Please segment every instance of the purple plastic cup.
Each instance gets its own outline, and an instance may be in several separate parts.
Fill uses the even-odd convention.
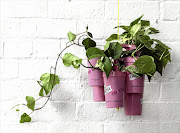
[[[105,101],[104,88],[103,73],[102,71],[94,69],[94,68],[88,68],[88,75],[89,85],[93,87],[93,96],[94,102],[96,102]],[[95,58],[90,60],[91,66],[88,61],[88,67],[91,67],[92,64],[95,68],[95,66],[95,65],[97,61],[98,58]]]
[[[111,71],[111,72],[108,79],[107,78],[105,73],[103,73],[104,83],[105,89],[104,87],[105,91],[105,96],[106,104],[106,108],[116,108],[125,106],[123,104],[123,94],[125,87],[125,80],[126,74],[125,72],[117,71]]]
[[[125,110],[125,115],[141,115],[142,113],[142,102],[144,86],[144,76],[140,77],[134,75],[129,72],[127,72],[126,81],[126,85],[124,101],[126,102],[124,102]],[[127,66],[132,65],[135,61],[136,60],[132,57],[125,57],[124,60],[125,66]],[[137,56],[136,58],[138,58]]]

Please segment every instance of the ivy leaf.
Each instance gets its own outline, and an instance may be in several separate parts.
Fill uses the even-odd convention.
[[[95,67],[99,67],[103,72],[104,70],[104,66],[103,61],[102,63],[103,58],[101,59],[97,59],[97,63],[96,63]]]
[[[138,18],[132,22],[130,23],[130,27],[134,26],[136,24],[140,21],[143,16],[142,14],[142,16]]]
[[[68,35],[69,41],[74,41],[76,39],[76,35],[71,32],[68,32]]]
[[[106,41],[110,41],[117,40],[118,34],[113,34],[107,39],[106,40]]]
[[[107,79],[108,78],[110,73],[112,69],[112,65],[110,59],[108,57],[104,57],[103,62],[104,66],[104,70],[106,74]]]
[[[104,51],[105,51],[109,48],[110,44],[110,42],[108,40],[104,46]]]
[[[134,26],[130,29],[130,33],[134,36],[135,36],[137,32],[141,29],[141,24],[137,23],[139,24],[132,25]]]
[[[150,42],[152,42],[148,36],[138,36],[139,41],[144,44],[144,46],[148,49],[152,51],[153,51],[155,50],[151,47],[152,43]]]
[[[21,114],[21,118],[20,123],[30,122],[31,121],[31,117],[25,113],[22,115]]]
[[[131,73],[136,76],[140,76],[136,73],[138,73],[137,68],[136,68],[133,66],[128,66],[124,68],[126,69],[125,70]]]
[[[132,65],[135,65],[137,68],[138,73],[141,74],[149,74],[147,73],[152,74],[155,72],[156,68],[156,64],[154,62],[154,58],[150,56],[145,55],[140,57],[135,61],[136,62]]]
[[[159,40],[155,39],[151,39],[156,42],[158,42],[156,43],[160,45],[165,49],[172,49],[170,48]]]
[[[72,64],[74,68],[78,69],[79,68],[82,61],[82,59],[80,59],[74,55],[70,53],[66,53],[63,57],[63,62],[65,66],[70,67]]]
[[[89,60],[94,58],[101,57],[105,56],[105,53],[101,50],[97,48],[92,47],[90,48],[86,51],[86,56],[87,56]]]
[[[42,83],[43,87],[44,91],[45,89],[46,95],[53,89],[56,84],[59,84],[59,77],[57,75],[48,73],[45,73],[41,75],[40,79]],[[53,81],[54,79],[54,83]]]
[[[149,28],[150,30],[149,34],[154,34],[159,33],[159,30],[158,30],[154,28],[151,27]]]
[[[90,38],[85,38],[87,39],[84,39],[82,43],[85,47],[86,50],[91,47],[95,47],[96,46],[96,42],[94,41]]]
[[[146,20],[141,20],[141,26],[150,26],[150,22]]]
[[[117,26],[114,28],[121,28],[128,32],[129,32],[130,28],[130,26]]]
[[[40,90],[39,95],[40,96],[44,96],[44,90],[43,86]]]
[[[34,111],[35,103],[35,99],[34,98],[30,96],[26,96],[26,99],[28,108]]]
[[[92,39],[93,37],[92,33],[88,32],[87,31],[88,37],[89,35]]]
[[[121,55],[122,51],[122,47],[119,42],[114,42],[110,44],[110,48],[112,52],[112,54],[111,54],[113,59],[119,59]]]

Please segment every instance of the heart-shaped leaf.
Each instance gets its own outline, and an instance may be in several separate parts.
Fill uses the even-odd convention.
[[[34,111],[35,103],[35,99],[34,98],[30,96],[26,96],[27,106],[28,108]]]
[[[112,69],[112,65],[110,59],[108,57],[104,57],[103,61],[102,61],[104,65],[104,70],[106,74],[107,78],[108,78],[110,73]]]
[[[139,24],[132,25],[134,26],[130,29],[130,32],[134,37],[141,28],[141,24],[137,23]]]
[[[41,75],[40,79],[42,83],[43,87],[44,91],[45,89],[46,95],[53,89],[56,84],[59,84],[59,77],[57,75],[48,73],[45,73]]]
[[[68,35],[69,41],[74,41],[76,39],[76,35],[71,32],[68,32]]]
[[[88,49],[86,53],[86,57],[87,56],[89,60],[94,58],[101,57],[105,56],[105,53],[101,50],[97,48],[92,47]]]
[[[110,41],[117,40],[118,36],[117,34],[113,34],[107,39],[106,40],[106,41]]]
[[[96,46],[96,42],[94,41],[90,38],[85,38],[87,39],[84,39],[82,43],[85,47],[86,50],[91,47],[95,47]]]
[[[30,122],[31,121],[31,117],[25,113],[22,115],[21,114],[21,118],[20,123]]]
[[[140,21],[143,16],[142,14],[142,16],[138,18],[132,22],[130,23],[130,27],[134,26],[136,24]]]

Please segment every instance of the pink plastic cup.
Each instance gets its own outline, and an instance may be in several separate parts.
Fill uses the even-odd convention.
[[[102,71],[94,69],[94,68],[89,68],[88,71],[88,75],[89,85],[93,87],[93,96],[94,102],[96,102],[105,101],[104,88],[103,73]],[[88,61],[88,67],[91,67],[92,64],[95,68],[95,66],[95,65],[97,61],[98,58],[95,58],[90,60],[91,66]]]
[[[108,80],[105,73],[103,73],[104,83],[105,87],[104,90],[105,88],[105,93],[106,107],[109,108],[116,108],[125,106],[123,104],[123,94],[125,87],[125,80],[126,74],[125,72],[117,71],[112,71],[110,74]]]
[[[127,72],[126,81],[125,98],[124,96],[125,102],[124,101],[125,111],[125,115],[141,115],[142,111],[142,102],[144,86],[144,76],[140,77],[135,76],[129,72]],[[136,60],[132,57],[125,57],[124,60],[125,66],[127,66],[132,65],[135,61]]]

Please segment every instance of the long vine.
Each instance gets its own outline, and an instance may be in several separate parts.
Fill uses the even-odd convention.
[[[35,99],[31,96],[26,96],[26,98],[27,104],[23,103],[24,104],[18,104],[11,108],[12,109],[13,109],[20,106],[25,106],[32,110],[31,113],[27,114],[28,113],[23,113],[21,116],[20,123],[30,122],[31,120],[31,119],[30,115],[36,111],[43,109],[50,99],[51,95],[52,95],[52,91],[56,84],[59,84],[59,78],[56,74],[57,66],[59,59],[62,59],[65,66],[69,67],[69,66],[73,65],[73,67],[77,69],[81,66],[80,65],[86,68],[91,68],[98,69],[91,65],[91,67],[86,66],[82,63],[82,59],[80,59],[74,55],[70,54],[72,53],[66,53],[63,58],[61,56],[66,49],[74,45],[82,47],[86,47],[84,48],[86,49],[92,46],[96,45],[96,44],[92,39],[93,37],[91,33],[89,32],[88,31],[88,25],[86,28],[86,31],[78,34],[74,34],[71,32],[68,33],[68,36],[69,40],[66,44],[66,47],[63,49],[61,51],[58,55],[57,59],[56,60],[55,65],[53,68],[51,65],[50,69],[50,73],[45,73],[41,75],[40,79],[41,80],[36,82],[42,87],[39,93],[40,98],[36,99]],[[47,98],[47,99],[44,104],[40,107],[39,108],[35,108],[35,103],[42,98]],[[80,43],[80,39],[81,41],[82,37],[86,37],[86,39],[83,39],[83,41],[81,45]],[[15,110],[20,112],[19,108]],[[75,41],[77,37],[77,42],[75,42]],[[51,71],[54,70],[54,72]]]

